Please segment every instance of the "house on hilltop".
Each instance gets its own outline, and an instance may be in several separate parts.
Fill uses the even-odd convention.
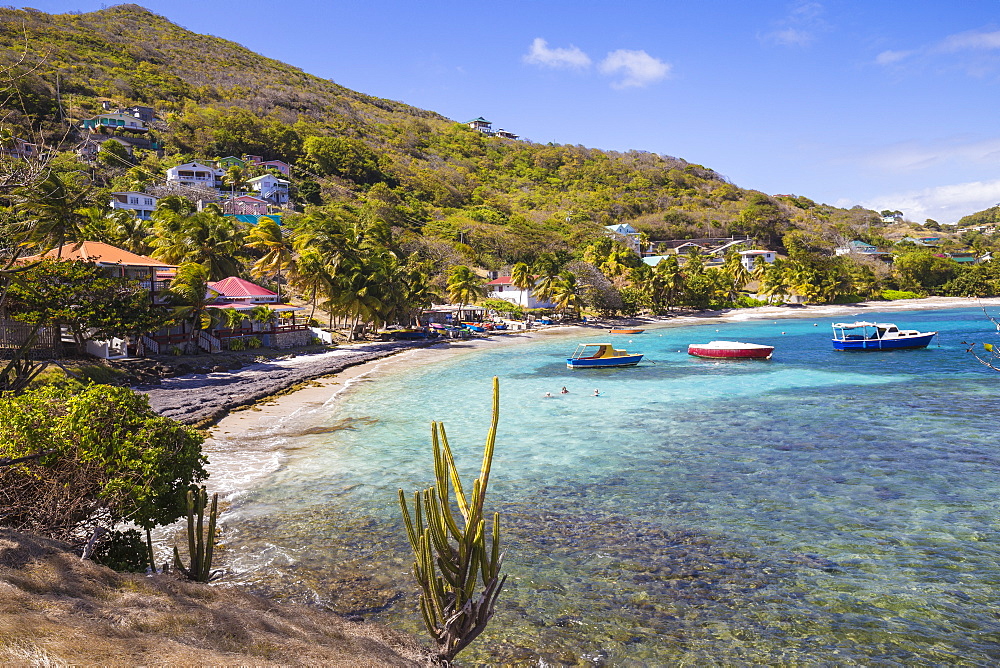
[[[83,120],[79,127],[84,130],[91,132],[98,132],[107,130],[114,131],[120,131],[140,133],[148,133],[149,129],[143,120],[127,113],[120,111],[110,113],[100,114],[92,118]]]
[[[519,135],[512,133],[501,128],[495,131],[492,130],[492,123],[481,116],[465,123],[474,130],[491,137],[497,137],[505,139],[515,140],[519,139]]]
[[[266,200],[248,195],[236,197],[224,200],[222,204],[222,210],[225,215],[251,215],[255,216],[264,215],[268,213],[269,204]]]

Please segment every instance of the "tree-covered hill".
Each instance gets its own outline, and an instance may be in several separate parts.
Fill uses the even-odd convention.
[[[397,228],[470,247],[482,264],[523,261],[541,250],[570,251],[600,232],[602,225],[630,221],[651,239],[755,234],[765,243],[780,244],[781,234],[801,221],[821,232],[831,248],[834,234],[827,228],[840,225],[839,234],[850,234],[856,224],[871,225],[872,214],[817,205],[803,198],[761,198],[729,183],[715,171],[680,159],[637,151],[624,153],[490,138],[430,111],[362,94],[256,54],[238,44],[208,35],[197,35],[132,3],[85,14],[48,15],[37,10],[0,9],[2,64],[22,74],[7,119],[15,134],[33,126],[64,147],[81,138],[67,129],[100,111],[103,99],[117,105],[143,104],[154,107],[164,122],[154,126],[168,153],[162,161],[147,158],[127,179],[105,179],[108,187],[138,189],[156,182],[165,168],[189,157],[257,154],[298,165],[313,203],[373,201]]]
[[[90,237],[176,262],[201,263],[212,276],[226,267],[247,276],[297,278],[301,295],[314,301],[324,292],[332,313],[379,311],[352,298],[366,291],[362,281],[376,281],[393,315],[432,297],[414,277],[425,276],[441,297],[452,268],[507,271],[518,265],[588,296],[590,306],[611,313],[625,303],[660,311],[672,304],[700,305],[734,303],[746,284],[760,284],[759,294],[801,296],[813,302],[877,295],[884,286],[940,292],[959,272],[952,261],[919,247],[910,274],[893,273],[886,262],[873,257],[834,257],[834,249],[856,239],[889,253],[899,235],[874,210],[832,207],[799,195],[771,195],[738,187],[713,169],[680,158],[640,151],[616,152],[574,145],[542,144],[492,136],[429,111],[353,91],[217,37],[195,34],[132,3],[85,14],[51,15],[28,9],[0,9],[0,63],[5,69],[0,134],[0,160],[22,137],[51,149],[47,184],[77,204],[59,222],[59,234],[33,232],[36,250],[57,239]],[[215,211],[199,212],[167,195],[166,170],[181,164],[247,154],[292,164],[291,198],[282,229],[249,228]],[[606,235],[605,225],[633,225],[647,251],[659,241],[740,236],[789,258],[766,276],[739,271],[737,257],[727,259],[727,280],[682,257],[656,275],[630,248]],[[140,141],[102,127],[95,136],[81,129],[82,122],[103,112],[138,105],[154,108],[155,118]],[[107,210],[111,192],[142,191],[163,197],[151,224],[125,220]],[[0,211],[17,225],[51,207],[29,188],[8,199],[0,181]],[[236,167],[225,173],[225,197],[248,191],[250,178],[265,169]],[[80,144],[100,144],[96,155],[78,156]],[[980,280],[953,290],[983,292]],[[976,250],[980,254],[996,244],[984,236]],[[204,191],[221,206],[223,194]],[[945,251],[962,251],[956,239]],[[5,175],[19,163],[7,161]]]

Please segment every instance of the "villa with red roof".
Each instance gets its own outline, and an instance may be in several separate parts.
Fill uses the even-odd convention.
[[[259,304],[278,303],[278,295],[274,292],[241,278],[231,276],[219,281],[209,283],[209,288],[219,294],[219,301],[230,303]]]
[[[513,285],[512,281],[510,276],[502,276],[487,283],[489,291],[487,297],[493,299],[502,299],[525,308],[554,308],[554,302],[540,300],[533,296],[530,288],[523,290]]]

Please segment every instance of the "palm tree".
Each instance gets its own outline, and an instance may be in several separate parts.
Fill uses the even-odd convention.
[[[307,297],[312,306],[309,318],[311,321],[314,316],[319,295],[329,292],[331,277],[326,271],[326,267],[318,251],[311,247],[302,251],[293,266],[290,276],[290,283],[303,295]]]
[[[729,300],[734,301],[742,289],[750,280],[750,272],[748,272],[742,261],[742,256],[736,252],[732,251],[726,253],[723,269],[730,280]]]
[[[653,278],[654,294],[654,305],[665,306],[668,311],[674,306],[684,289],[684,276],[681,271],[676,255],[669,255],[656,265]]]
[[[512,285],[518,289],[524,294],[534,286],[535,280],[530,268],[525,262],[520,262],[513,265],[510,276]],[[519,304],[525,306],[528,304]]]
[[[27,226],[27,231],[24,235],[24,241],[40,246],[45,251],[60,247],[69,242],[84,241],[82,230],[85,220],[79,211],[87,206],[90,194],[90,188],[79,188],[52,170],[44,180],[29,187],[20,188],[14,191],[18,209],[25,214],[24,222]]]
[[[542,253],[536,261],[534,268],[538,278],[535,288],[537,296],[541,300],[549,300],[552,295],[560,276],[560,265],[557,258],[554,253]]]
[[[447,281],[448,296],[451,303],[459,303],[459,319],[466,304],[474,303],[485,296],[485,288],[479,276],[466,266],[462,265],[456,265],[450,271]]]
[[[252,227],[247,235],[246,247],[265,252],[262,257],[251,266],[251,274],[258,278],[273,274],[277,285],[278,301],[281,302],[281,272],[291,267],[293,259],[293,251],[291,243],[284,237],[282,228],[272,219],[268,217],[262,217],[256,225]]]
[[[178,264],[194,262],[207,266],[211,280],[219,280],[239,273],[241,265],[240,256],[244,243],[244,235],[235,219],[225,217],[215,209],[208,209],[186,217],[164,212],[153,227],[158,236],[151,244],[154,248],[151,256],[169,264]]]
[[[191,327],[187,340],[189,350],[199,330],[210,325],[211,319],[208,311],[214,298],[209,289],[209,273],[205,267],[196,263],[185,263],[178,268],[176,275],[170,284],[167,294],[168,303],[172,306],[172,317],[183,324],[188,323]]]
[[[560,279],[556,284],[552,296],[559,311],[564,314],[569,310],[573,310],[579,312],[583,305],[583,288],[577,281],[576,276],[571,272],[565,271],[560,274]]]

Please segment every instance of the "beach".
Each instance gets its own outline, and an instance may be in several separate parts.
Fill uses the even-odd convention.
[[[432,342],[372,342],[341,346],[330,351],[253,364],[235,371],[205,374],[194,374],[165,379],[157,386],[142,386],[134,388],[149,395],[151,406],[160,414],[187,424],[206,426],[220,420],[217,428],[232,432],[254,422],[240,411],[230,412],[269,400],[253,417],[264,420],[273,411],[286,415],[297,410],[299,405],[330,401],[350,380],[364,375],[383,359],[416,350],[429,350],[432,358],[471,352],[483,348],[528,342],[540,336],[566,335],[582,331],[605,332],[611,326],[682,326],[707,321],[732,322],[803,317],[865,319],[865,311],[894,311],[957,308],[982,306],[995,313],[1000,307],[1000,298],[978,299],[932,297],[923,299],[841,305],[771,306],[719,311],[682,312],[669,316],[607,321],[590,319],[584,324],[560,325],[463,340],[448,340]],[[311,382],[312,386],[287,394],[288,389]],[[271,398],[278,393],[287,393],[278,398]]]

